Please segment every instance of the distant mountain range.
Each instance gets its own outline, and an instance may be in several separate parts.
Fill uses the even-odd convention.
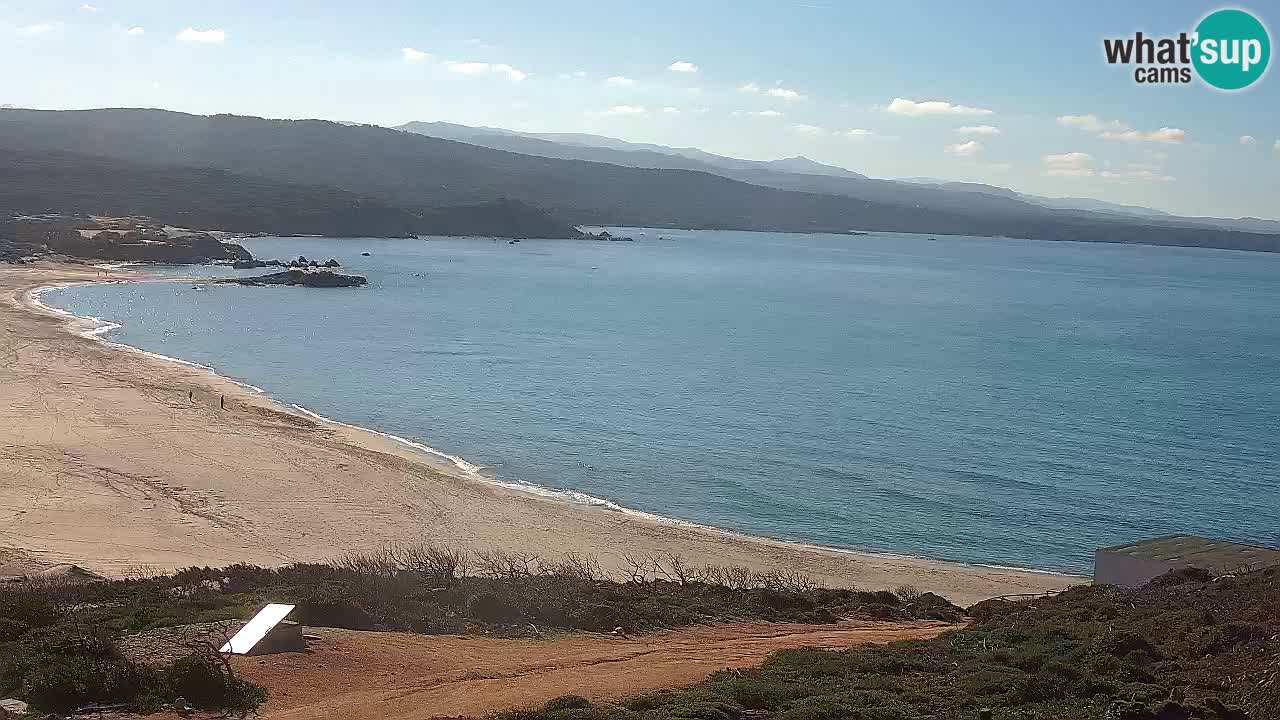
[[[860,178],[864,176],[844,168],[823,164],[801,156],[771,161],[751,161],[713,154],[696,148],[677,148],[645,143],[634,143],[596,135],[572,133],[525,133],[497,128],[475,127],[443,122],[411,122],[394,128],[412,133],[538,156],[612,163],[629,167],[701,170],[772,170],[782,172],[829,175]]]
[[[67,202],[109,213],[111,204],[146,205],[146,214],[159,219],[180,218],[198,206],[207,218],[239,219],[237,229],[277,231],[292,227],[324,226],[323,234],[416,233],[573,236],[575,224],[813,232],[885,231],[1177,245],[1280,251],[1280,235],[1231,231],[1185,219],[1049,208],[1012,194],[875,179],[801,158],[770,162],[736,160],[688,149],[672,149],[580,135],[531,137],[500,130],[433,124],[424,129],[454,136],[445,138],[379,127],[312,120],[289,121],[225,115],[199,116],[156,110],[39,111],[11,109],[0,112],[0,164],[0,185],[20,167],[37,166],[0,196],[0,210],[23,212]],[[91,187],[94,172],[104,172],[102,187]],[[346,208],[338,221],[332,208]]]
[[[598,135],[561,133],[527,133],[491,127],[477,127],[441,122],[410,122],[395,128],[404,131],[544,157],[588,160],[637,167],[699,170],[776,188],[845,194],[870,200],[953,209],[964,208],[980,211],[1019,212],[1028,204],[1050,209],[1083,211],[1093,213],[1167,219],[1178,224],[1255,232],[1280,233],[1280,221],[1243,218],[1180,217],[1154,209],[1087,198],[1059,198],[1040,196],[992,185],[927,178],[873,179],[848,169],[817,162],[802,156],[772,161],[751,161],[717,155],[693,148],[677,148],[645,143],[634,143]],[[793,175],[826,176],[853,180],[845,183],[809,178],[784,177]],[[948,197],[955,192],[967,194],[961,197]]]

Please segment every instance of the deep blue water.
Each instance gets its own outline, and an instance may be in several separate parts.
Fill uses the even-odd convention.
[[[1094,547],[1167,532],[1191,532],[1280,546],[1280,255],[1155,247],[892,235],[851,237],[649,230],[636,244],[563,241],[262,239],[246,243],[258,257],[334,257],[371,280],[368,288],[345,290],[220,287],[197,290],[181,282],[71,288],[46,294],[48,304],[122,323],[114,340],[201,363],[330,417],[402,435],[495,468],[499,477],[578,491],[642,510],[755,534],[841,547],[887,550],[955,560],[1086,571]]]

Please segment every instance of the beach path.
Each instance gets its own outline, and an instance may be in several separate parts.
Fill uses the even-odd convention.
[[[905,623],[852,622],[828,625],[753,623],[694,627],[623,639],[608,635],[578,633],[545,640],[376,633],[326,629],[310,630],[319,636],[308,653],[236,658],[236,671],[269,690],[269,701],[260,712],[266,720],[302,720],[384,718],[426,719],[435,716],[482,716],[495,711],[538,706],[559,695],[576,694],[595,700],[618,700],[660,689],[693,685],[717,670],[757,665],[773,651],[804,647],[843,649],[863,644],[930,638],[956,626],[924,621]]]
[[[30,300],[31,289],[61,283],[101,280],[92,266],[48,265],[0,266],[0,548],[17,548],[44,564],[74,563],[101,574],[120,576],[139,566],[160,569],[245,562],[264,565],[323,560],[396,542],[426,541],[537,552],[551,558],[570,551],[595,554],[607,571],[620,569],[623,553],[679,553],[687,562],[743,565],[757,570],[800,569],[826,585],[889,588],[904,584],[939,593],[962,605],[995,595],[1055,590],[1082,580],[1060,575],[961,565],[903,556],[827,551],[708,530],[533,495],[484,482],[376,433],[314,420],[200,368],[170,362],[70,332],[70,319],[39,308]]]

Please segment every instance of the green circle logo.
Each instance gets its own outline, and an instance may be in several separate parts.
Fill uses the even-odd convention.
[[[1250,13],[1236,9],[1222,9],[1209,14],[1196,27],[1195,48],[1192,59],[1199,76],[1209,85],[1222,90],[1239,90],[1252,84],[1264,75],[1270,56],[1270,38],[1265,26]]]

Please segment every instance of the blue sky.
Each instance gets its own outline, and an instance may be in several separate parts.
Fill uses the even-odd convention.
[[[791,0],[648,2],[471,2],[294,0],[195,2],[172,0],[0,0],[0,104],[39,108],[160,107],[190,112],[321,118],[391,125],[413,120],[436,120],[546,132],[587,132],[758,159],[803,155],[879,177],[928,177],[989,183],[1047,195],[1092,197],[1187,214],[1280,217],[1280,78],[1274,70],[1245,92],[1222,93],[1201,85],[1139,86],[1126,68],[1105,65],[1100,44],[1105,36],[1176,35],[1222,4],[1185,2],[856,2],[852,0]],[[1258,2],[1248,7],[1275,31],[1280,6]]]

